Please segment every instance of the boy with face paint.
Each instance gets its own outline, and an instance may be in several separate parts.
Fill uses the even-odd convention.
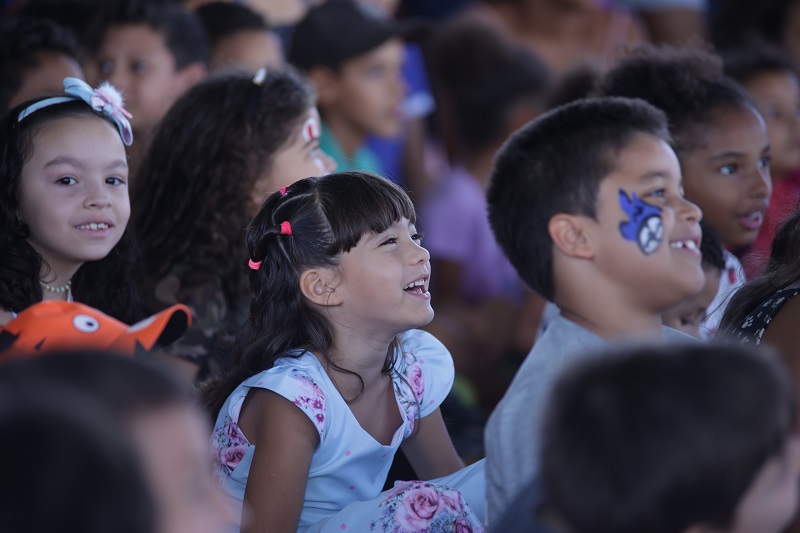
[[[632,341],[690,341],[690,337],[661,325],[662,312],[699,292],[705,281],[699,249],[701,209],[684,198],[679,162],[670,145],[666,119],[662,112],[641,100],[620,98],[598,98],[578,101],[549,112],[520,129],[498,153],[488,192],[489,219],[498,242],[520,275],[532,289],[559,307],[561,312],[536,343],[486,425],[488,515],[490,522],[503,514],[515,496],[537,473],[542,409],[552,383],[563,368],[614,343]]]

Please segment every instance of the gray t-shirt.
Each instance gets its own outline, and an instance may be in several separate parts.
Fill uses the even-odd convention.
[[[484,435],[487,464],[487,517],[489,521],[499,520],[516,496],[533,478],[537,471],[540,440],[540,426],[545,404],[550,390],[559,374],[564,368],[576,361],[594,356],[609,347],[609,342],[575,323],[559,315],[549,326],[537,341],[521,366],[504,396],[489,418]],[[671,328],[662,327],[662,337],[665,342],[697,342],[693,338]]]

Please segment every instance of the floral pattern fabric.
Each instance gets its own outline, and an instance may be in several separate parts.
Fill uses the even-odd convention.
[[[392,371],[393,387],[403,421],[388,445],[381,444],[362,428],[314,354],[300,352],[278,359],[273,367],[246,380],[230,395],[218,416],[212,438],[212,457],[222,486],[234,502],[241,506],[255,447],[249,443],[238,426],[238,417],[246,395],[253,388],[265,388],[282,396],[299,408],[314,424],[320,436],[320,443],[312,459],[298,531],[376,531],[396,533],[424,531],[482,531],[481,520],[485,490],[485,472],[482,461],[443,479],[395,486],[391,491],[381,492],[394,456],[402,441],[411,435],[416,421],[434,412],[448,394],[454,375],[452,358],[444,346],[427,332],[413,330],[400,335],[401,348]]]
[[[748,344],[759,345],[766,329],[774,317],[788,300],[800,294],[800,288],[781,289],[775,293],[759,306],[742,321],[743,322],[726,336],[728,338],[740,344]]]

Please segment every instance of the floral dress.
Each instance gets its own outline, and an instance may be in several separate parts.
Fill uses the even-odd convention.
[[[402,351],[393,368],[394,391],[404,423],[396,430],[390,445],[383,446],[363,429],[315,356],[307,351],[296,358],[279,358],[273,367],[244,381],[227,399],[217,418],[212,438],[212,456],[222,487],[240,509],[255,448],[237,426],[243,401],[251,388],[264,388],[275,392],[293,402],[314,423],[321,441],[312,458],[298,531],[309,532],[325,531],[382,532],[400,533],[426,531],[447,531],[472,532],[483,531],[482,523],[485,495],[485,470],[483,460],[446,477],[426,482],[399,482],[390,490],[381,492],[394,456],[402,441],[411,435],[416,421],[434,412],[448,394],[454,378],[453,360],[445,347],[430,334],[416,329],[400,335]],[[237,524],[231,531],[239,531]]]
[[[771,322],[774,317],[788,300],[800,294],[800,288],[795,287],[780,290],[776,292],[746,317],[741,324],[734,328],[726,337],[731,340],[743,344],[747,344],[760,345],[765,330]]]

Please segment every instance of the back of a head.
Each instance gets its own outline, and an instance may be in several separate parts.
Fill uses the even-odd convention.
[[[77,61],[78,47],[75,37],[70,31],[48,20],[20,17],[0,20],[0,113],[7,111],[9,107],[19,102],[12,103],[12,97],[22,88],[25,71],[37,67],[42,53],[54,53],[61,54]]]
[[[431,44],[431,69],[442,100],[449,111],[447,118],[451,123],[458,139],[460,152],[467,153],[493,147],[502,141],[511,125],[512,111],[525,104],[537,113],[543,111],[550,84],[550,74],[544,62],[530,52],[520,47],[498,28],[481,17],[466,14],[452,19],[440,28]]]
[[[760,40],[753,40],[742,46],[726,50],[722,56],[724,71],[729,77],[744,85],[762,74],[787,72],[796,74],[795,67],[790,58],[783,50]]]
[[[270,31],[270,26],[265,18],[259,13],[243,4],[219,1],[201,5],[195,12],[204,27],[212,48],[220,40],[233,34],[243,31]]]
[[[162,35],[165,43],[175,61],[175,69],[180,70],[193,63],[207,64],[209,53],[208,38],[200,21],[194,13],[183,8],[179,4],[161,0],[117,0],[107,8],[99,35],[117,26],[144,25]]]
[[[548,231],[549,220],[558,213],[579,214],[596,217],[598,191],[601,182],[615,168],[617,155],[639,134],[651,135],[668,142],[667,122],[662,112],[641,100],[622,98],[594,98],[576,101],[548,112],[517,131],[498,152],[487,195],[489,220],[498,242],[523,280],[535,291],[550,301],[554,297],[553,244]]]
[[[341,254],[351,250],[367,232],[380,233],[403,218],[415,223],[416,214],[410,199],[402,189],[385,178],[363,172],[343,172],[303,179],[269,196],[248,228],[246,238],[251,267],[249,275],[251,301],[249,319],[238,333],[231,358],[230,369],[221,379],[206,387],[205,396],[211,411],[216,414],[229,394],[246,378],[271,367],[276,359],[292,349],[305,348],[326,355],[332,344],[332,334],[328,319],[304,297],[300,289],[300,275],[307,269],[317,267],[335,268],[339,263]]]
[[[564,373],[553,390],[542,431],[541,472],[547,510],[569,525],[570,529],[587,533],[681,533],[696,525],[725,529],[734,526],[737,507],[764,464],[782,453],[794,429],[795,402],[791,381],[778,360],[738,347],[716,347],[689,345],[677,347],[640,347],[595,358]]]
[[[27,395],[3,394],[0,409],[0,462],[3,474],[0,478],[0,521],[3,531],[9,533],[52,533],[63,532],[102,533],[112,531],[120,533],[150,533],[156,531],[156,516],[155,503],[136,454],[129,441],[128,433],[113,415],[74,391],[28,382]]]
[[[86,350],[55,352],[37,357],[14,360],[0,367],[0,387],[22,394],[34,384],[45,390],[48,386],[73,389],[105,408],[117,419],[129,419],[141,414],[191,402],[190,393],[172,376],[161,370],[151,361],[126,357],[120,355]]]
[[[724,74],[721,60],[713,54],[696,48],[678,49],[666,47],[642,47],[633,51],[616,66],[610,70],[599,84],[598,94],[604,96],[617,96],[642,99],[662,110],[667,115],[675,149],[679,156],[683,151],[690,150],[704,143],[705,126],[711,121],[714,113],[723,108],[751,105],[749,97],[738,85]]]

